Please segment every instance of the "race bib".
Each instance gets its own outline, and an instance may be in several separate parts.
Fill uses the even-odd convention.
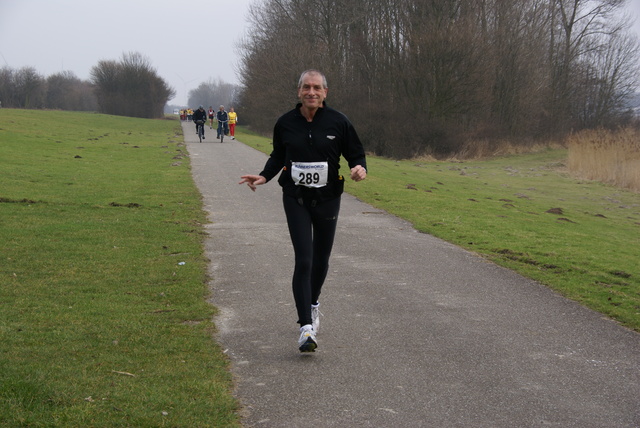
[[[296,185],[314,188],[318,188],[326,186],[328,181],[328,162],[324,161],[325,162],[292,162],[291,175],[292,179]]]

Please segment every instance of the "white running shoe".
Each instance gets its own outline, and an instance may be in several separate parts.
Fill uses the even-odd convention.
[[[300,330],[301,334],[298,340],[299,348],[300,352],[314,352],[317,347],[317,343],[314,331],[312,325],[308,324],[301,327]]]
[[[320,304],[318,303],[317,305],[313,305],[312,304],[311,309],[312,327],[316,334],[319,332],[320,316],[323,316],[319,309]]]

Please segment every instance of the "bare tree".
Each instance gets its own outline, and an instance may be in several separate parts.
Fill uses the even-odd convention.
[[[46,82],[43,76],[38,73],[33,67],[25,67],[17,71],[14,82],[16,91],[16,95],[19,107],[31,109],[43,108],[45,104],[46,90]]]
[[[550,19],[551,23],[550,48],[551,92],[549,109],[551,122],[551,128],[555,133],[578,125],[574,112],[578,109],[574,95],[581,92],[577,86],[578,82],[585,83],[584,79],[577,78],[579,72],[581,59],[592,57],[593,53],[600,50],[600,42],[605,41],[610,37],[624,30],[624,22],[617,22],[615,13],[627,0],[550,0]]]
[[[47,77],[47,84],[46,107],[52,109],[72,110],[81,111],[93,111],[97,109],[97,104],[95,96],[89,82],[83,81],[70,71],[58,72]]]
[[[23,108],[32,109],[43,108],[45,104],[46,88],[46,80],[32,67],[24,67],[16,71],[8,67],[4,67],[0,72],[0,101],[2,101],[4,107]]]
[[[638,74],[633,66],[638,57],[637,53],[640,47],[637,39],[629,36],[620,36],[615,33],[610,36],[605,36],[606,42],[599,43],[599,49],[591,51],[581,60],[580,67],[577,71],[577,91],[574,95],[575,115],[581,127],[589,128],[615,125],[618,117],[626,111],[629,99],[633,94],[638,83]]]
[[[4,66],[0,71],[0,99],[3,107],[14,107],[16,103],[15,98],[15,94],[13,81],[14,77],[14,71],[10,67]]]
[[[98,103],[101,112],[118,115],[149,118],[162,117],[164,106],[168,100],[175,96],[175,91],[163,79],[159,77],[147,58],[138,53],[124,53],[120,62],[103,60],[91,69],[92,82],[95,86]]]

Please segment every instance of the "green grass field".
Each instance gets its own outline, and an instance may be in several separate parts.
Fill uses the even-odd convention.
[[[74,426],[167,426],[178,427],[237,426],[236,403],[230,395],[231,381],[225,357],[212,338],[214,308],[207,303],[206,262],[203,252],[203,222],[207,220],[191,175],[178,121],[133,119],[86,113],[28,111],[0,109],[0,275],[0,425],[13,427]]]
[[[147,120],[83,113],[0,109],[0,427],[115,426],[160,426],[183,427],[239,426],[238,404],[231,395],[232,382],[225,355],[212,338],[214,308],[208,303],[207,264],[203,248],[205,213],[191,174],[178,120]],[[369,157],[369,177],[363,183],[348,183],[346,190],[370,204],[412,221],[416,228],[476,252],[497,263],[530,277],[640,332],[640,195],[594,182],[576,181],[564,171],[565,151],[557,150],[474,162],[396,161]],[[239,140],[268,153],[271,141],[240,128],[236,134]]]

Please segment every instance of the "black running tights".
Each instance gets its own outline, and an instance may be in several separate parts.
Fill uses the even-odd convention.
[[[311,323],[311,303],[316,304],[328,271],[328,264],[335,236],[338,215],[340,207],[340,197],[324,202],[316,204],[315,201],[306,200],[301,204],[298,199],[284,194],[283,203],[295,255],[295,265],[292,284],[294,298],[299,319],[298,323],[302,326]]]

